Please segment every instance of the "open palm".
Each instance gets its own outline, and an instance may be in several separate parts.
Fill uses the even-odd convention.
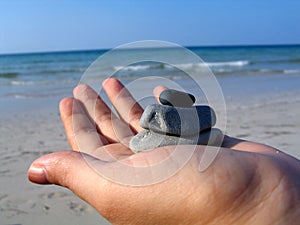
[[[109,108],[91,88],[82,85],[74,89],[74,98],[67,98],[61,101],[60,107],[61,115],[69,142],[73,151],[63,151],[44,156],[34,162],[29,170],[28,174],[31,181],[42,184],[57,184],[71,189],[74,193],[97,209],[99,213],[114,224],[297,224],[300,214],[300,176],[299,161],[273,148],[261,144],[244,141],[232,138],[226,136],[220,152],[211,166],[205,171],[200,173],[198,168],[205,146],[194,146],[192,156],[184,167],[178,168],[178,172],[169,178],[161,182],[139,187],[121,184],[110,180],[100,175],[88,162],[117,174],[124,174],[116,164],[120,162],[133,167],[137,166],[150,167],[157,162],[171,155],[174,151],[174,145],[141,153],[133,154],[126,144],[132,135],[141,130],[139,119],[143,110],[119,81],[115,79],[109,79],[104,82],[103,87],[119,116],[114,115]],[[180,151],[183,155],[191,150],[189,146],[182,146]],[[159,87],[154,90],[156,96],[165,88]],[[139,170],[136,170],[134,176],[139,177]]]

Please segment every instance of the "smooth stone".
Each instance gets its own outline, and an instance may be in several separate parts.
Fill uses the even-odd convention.
[[[172,136],[156,133],[150,130],[144,130],[140,132],[132,138],[129,144],[130,149],[136,153],[142,151],[149,150],[160,147],[174,145],[201,145],[220,146],[222,142],[223,138],[223,134],[220,130],[216,128],[212,128],[211,130],[195,135],[183,137]]]
[[[182,108],[156,104],[154,104],[146,107],[140,119],[140,124],[143,128],[151,130],[158,133],[165,133],[179,136],[184,134],[184,136],[197,134],[204,130],[209,129],[215,125],[216,121],[216,116],[213,110],[208,106],[196,106],[188,108]]]
[[[172,89],[169,89],[162,91],[159,97],[159,102],[160,100],[161,104],[166,105],[177,107],[191,107],[195,102],[195,97],[191,94],[179,91]]]

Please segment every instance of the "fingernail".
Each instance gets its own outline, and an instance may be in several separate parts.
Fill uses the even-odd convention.
[[[106,79],[102,82],[102,86],[106,86],[105,85],[109,79],[108,77],[107,79]]]
[[[119,80],[115,78],[110,77],[106,79],[102,82],[102,86],[104,86],[108,83],[106,82],[119,83],[121,82]]]
[[[86,92],[86,91],[88,87],[88,86],[84,84],[81,84],[77,86],[73,89],[73,92],[74,96],[79,95]]]
[[[28,172],[28,177],[30,181],[39,184],[50,184],[50,183],[47,178],[47,173],[44,167],[44,166],[33,164],[32,164],[29,169]]]

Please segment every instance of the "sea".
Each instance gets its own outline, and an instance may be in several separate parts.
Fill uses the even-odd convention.
[[[127,59],[137,54],[164,56],[168,60],[176,59],[181,68],[185,68],[195,74],[205,65],[213,75],[219,83],[226,99],[230,99],[260,95],[276,97],[276,93],[285,93],[289,96],[298,91],[300,86],[300,45],[272,45],[262,46],[227,46],[205,47],[187,47],[187,49],[200,58],[205,63],[198,63],[182,57],[176,48],[155,48],[123,49],[117,54],[118,58],[108,58],[93,74],[94,81],[99,83],[109,76],[114,76],[127,83],[143,77],[149,82],[162,78],[173,81],[179,84],[184,83],[189,83],[188,78],[176,65],[170,65],[164,62],[142,61],[125,66],[120,64],[123,59]],[[72,51],[19,54],[0,54],[0,97],[1,111],[12,109],[16,110],[15,106],[19,104],[23,107],[34,104],[34,102],[56,102],[60,99],[72,95],[72,90],[82,79],[87,70],[92,67],[94,62],[109,52],[109,50],[89,50],[87,51]],[[110,71],[117,71],[111,75]]]

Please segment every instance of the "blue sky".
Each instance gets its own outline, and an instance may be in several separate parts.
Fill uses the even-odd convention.
[[[174,42],[186,46],[261,44],[293,44],[300,43],[300,1],[296,0],[200,0],[196,1],[190,0],[181,1],[155,0],[148,1],[142,0],[118,0],[105,1],[95,0],[0,0],[0,53],[34,52],[67,50],[112,48],[125,43],[140,40],[162,40]]]

